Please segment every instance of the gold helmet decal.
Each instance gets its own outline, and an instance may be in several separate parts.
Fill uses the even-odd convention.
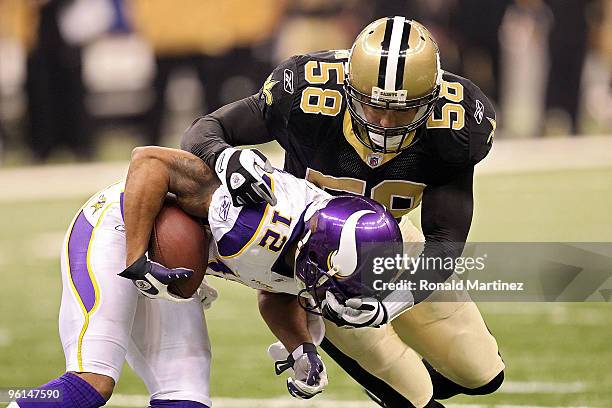
[[[387,153],[398,152],[410,146],[414,138],[415,130],[426,122],[439,95],[442,72],[440,68],[438,47],[428,30],[416,21],[408,20],[404,17],[396,16],[377,20],[370,24],[360,33],[352,47],[348,65],[348,74],[345,84],[349,112],[351,116],[355,133],[361,142],[372,150]]]

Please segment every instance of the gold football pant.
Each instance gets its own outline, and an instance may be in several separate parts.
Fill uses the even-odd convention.
[[[423,407],[433,396],[433,386],[428,372],[420,357],[427,361],[443,376],[464,387],[474,389],[487,384],[499,374],[505,367],[499,354],[496,341],[488,330],[478,309],[474,303],[469,301],[426,301],[417,305],[395,318],[392,323],[379,328],[341,329],[326,321],[326,337],[343,353],[355,360],[362,368],[386,383],[417,407]],[[414,242],[417,230],[405,216],[400,225],[405,240],[408,235],[410,242]],[[431,300],[444,300],[443,295],[433,294],[439,298]]]

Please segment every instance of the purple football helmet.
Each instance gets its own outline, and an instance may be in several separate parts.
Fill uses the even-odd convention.
[[[305,234],[298,244],[295,266],[295,277],[304,285],[300,295],[307,292],[316,304],[307,305],[299,296],[300,304],[307,310],[314,313],[325,297],[325,291],[331,291],[338,299],[343,301],[352,297],[363,296],[377,297],[374,291],[365,281],[372,273],[372,249],[384,248],[383,252],[401,251],[402,243],[401,231],[394,217],[380,204],[371,199],[359,196],[338,196],[321,203],[313,203],[316,209],[312,215],[305,214]]]

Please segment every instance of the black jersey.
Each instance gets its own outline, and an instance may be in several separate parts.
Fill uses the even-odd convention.
[[[299,177],[308,179],[333,194],[348,192],[371,197],[387,207],[397,218],[418,206],[425,186],[444,184],[462,167],[472,166],[486,156],[491,147],[495,126],[495,112],[493,106],[479,88],[467,79],[450,73],[444,72],[440,96],[426,125],[416,130],[415,141],[409,148],[398,153],[377,153],[362,144],[354,134],[342,82],[349,52],[342,50],[294,56],[278,66],[266,80],[259,94],[259,106],[269,133],[286,151],[285,170]]]
[[[419,128],[410,147],[396,154],[377,154],[359,142],[352,129],[352,122],[347,111],[343,83],[348,51],[328,51],[292,57],[278,66],[268,78],[258,94],[230,104],[195,121],[182,138],[181,147],[201,158],[212,168],[219,152],[230,146],[251,145],[277,140],[285,150],[285,169],[298,177],[305,177],[333,194],[346,191],[372,197],[389,208],[397,218],[422,203],[421,224],[426,241],[422,256],[426,258],[455,258],[461,255],[464,245],[455,245],[467,239],[473,212],[473,168],[490,150],[495,128],[495,111],[485,95],[471,81],[450,73],[443,73],[442,92],[426,125]],[[359,367],[354,360],[343,358],[340,351],[324,340],[325,350],[365,387],[374,391],[384,383]],[[430,282],[444,282],[448,277],[448,269],[414,270],[413,280],[426,279]],[[387,386],[381,391],[388,399],[398,394],[397,406],[411,404],[394,390]],[[415,304],[428,297],[428,291],[413,292]]]

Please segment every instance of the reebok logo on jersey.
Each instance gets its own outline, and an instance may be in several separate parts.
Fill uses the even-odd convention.
[[[484,116],[484,106],[480,100],[476,100],[476,109],[474,115],[475,121],[476,119],[477,124],[481,124]]]
[[[294,76],[292,71],[288,69],[285,69],[284,72],[283,76],[284,80],[284,91],[290,94],[293,94],[294,90],[293,77]]]
[[[231,202],[228,196],[224,195],[221,199],[221,204],[219,208],[219,216],[223,221],[227,220],[231,204]]]

